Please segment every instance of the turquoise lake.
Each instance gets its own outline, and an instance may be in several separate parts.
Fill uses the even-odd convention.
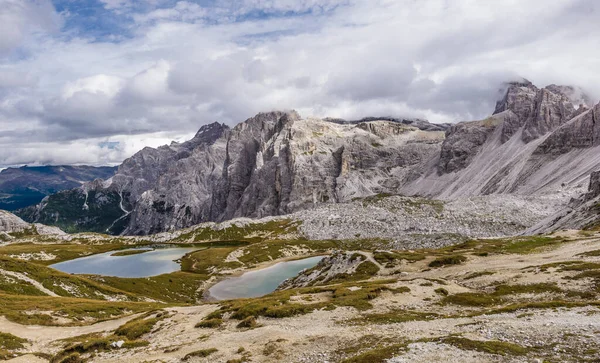
[[[238,277],[233,277],[222,281],[216,284],[209,289],[210,297],[217,300],[222,300],[240,298],[257,297],[265,295],[272,292],[286,279],[297,276],[302,270],[314,267],[324,256],[318,256],[299,260],[282,262],[266,268],[254,271],[249,271]]]
[[[180,270],[180,264],[176,261],[188,253],[202,248],[185,248],[176,247],[172,248],[159,248],[143,253],[125,256],[110,256],[118,251],[112,251],[79,258],[50,265],[49,267],[68,273],[77,274],[90,274],[130,278],[149,277],[174,272]]]

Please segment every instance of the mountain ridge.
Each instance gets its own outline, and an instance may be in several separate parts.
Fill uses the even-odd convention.
[[[113,175],[116,171],[116,167],[104,166],[99,167],[83,165],[78,166],[62,165],[51,165],[47,166],[34,166],[10,167],[0,171],[0,209],[12,211],[31,205],[39,203],[45,196],[67,189],[75,188],[87,182],[100,178],[105,179]]]
[[[450,199],[482,195],[509,194],[548,196],[566,201],[586,191],[590,173],[600,169],[600,158],[595,157],[600,138],[595,125],[600,104],[590,107],[582,102],[577,109],[572,101],[588,99],[584,96],[574,97],[575,88],[553,85],[540,88],[525,80],[508,84],[505,95],[497,104],[493,114],[484,120],[445,125],[430,124],[426,121],[389,118],[367,118],[356,121],[311,118],[303,119],[294,111],[260,113],[233,127],[215,123],[203,126],[192,140],[180,144],[174,143],[156,148],[145,148],[121,164],[115,176],[105,181],[98,181],[52,196],[44,204],[18,212],[25,220],[89,230],[90,224],[98,225],[97,230],[117,234],[149,234],[183,228],[207,221],[218,222],[241,217],[257,218],[286,214],[320,205],[343,202],[382,193]],[[77,208],[84,211],[82,216],[74,216]],[[65,210],[61,204],[73,204]]]

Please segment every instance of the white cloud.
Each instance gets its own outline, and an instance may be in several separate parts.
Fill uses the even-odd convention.
[[[49,0],[0,0],[0,56],[4,55],[16,47],[28,37],[40,32],[50,32],[57,31],[61,23],[60,17],[56,13],[52,4]]]
[[[63,89],[62,94],[63,99],[67,99],[73,97],[73,95],[79,92],[85,92],[95,94],[102,94],[108,97],[113,97],[122,89],[124,82],[123,78],[102,74],[93,76],[75,80],[77,81],[67,83]]]
[[[356,118],[372,115],[415,116],[438,122],[452,122],[486,117],[492,110],[501,82],[523,76],[540,85],[559,83],[583,86],[596,101],[600,96],[598,3],[591,0],[522,1],[508,0],[501,6],[489,1],[333,0],[269,0],[217,1],[212,8],[189,2],[103,0],[106,8],[127,16],[132,37],[115,42],[77,37],[37,37],[34,32],[22,31],[23,36],[4,48],[0,39],[0,50],[18,47],[29,56],[0,60],[0,130],[0,166],[51,157],[53,162],[74,162],[75,155],[86,156],[86,162],[118,162],[138,149],[127,147],[111,150],[95,146],[99,141],[128,135],[120,145],[140,145],[141,141],[161,139],[149,136],[169,130],[169,137],[192,134],[203,124],[216,121],[234,124],[261,111],[276,109],[297,109],[304,115]],[[135,7],[142,3],[149,7],[144,11]]]

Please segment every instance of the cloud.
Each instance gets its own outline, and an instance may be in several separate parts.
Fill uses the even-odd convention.
[[[0,0],[2,6],[0,29],[8,23],[16,36],[0,40],[0,94],[0,166],[27,163],[118,163],[145,143],[193,134],[201,125],[215,121],[235,124],[263,110],[296,109],[305,116],[357,118],[374,115],[421,117],[437,122],[453,122],[483,118],[491,113],[502,82],[524,76],[540,86],[552,83],[582,86],[596,102],[600,96],[598,11],[600,7],[594,0],[519,1],[508,0],[500,7],[488,1],[402,0],[224,0],[204,1],[146,0],[103,0],[93,9],[82,9],[80,2],[56,0],[57,11],[48,1]],[[112,148],[101,147],[107,142],[119,144]],[[93,14],[103,22],[93,22],[89,14]]]
[[[0,0],[0,40],[0,56],[5,55],[16,47],[28,37],[40,32],[53,32],[58,30],[61,24],[60,18],[56,12],[51,2],[47,0]]]

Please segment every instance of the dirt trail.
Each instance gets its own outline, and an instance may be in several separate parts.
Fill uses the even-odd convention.
[[[27,339],[33,342],[33,347],[32,351],[44,351],[43,348],[52,342],[58,340],[81,335],[114,330],[128,321],[142,315],[140,314],[136,314],[113,320],[102,322],[87,326],[65,327],[30,325],[23,325],[9,321],[4,316],[0,316],[0,332],[9,333],[19,337]]]

